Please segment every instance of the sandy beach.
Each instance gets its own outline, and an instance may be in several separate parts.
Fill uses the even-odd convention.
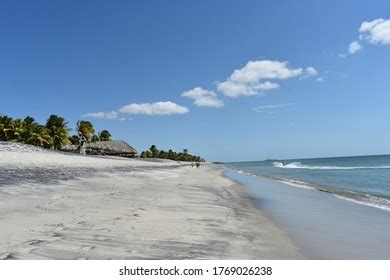
[[[48,173],[73,167],[83,168],[86,164],[94,170],[65,180],[57,179],[41,185],[35,181],[27,184],[2,185],[0,195],[0,259],[299,259],[303,257],[287,236],[262,212],[256,206],[243,187],[224,176],[224,171],[213,165],[202,165],[200,169],[170,161],[151,162],[139,160],[84,157],[50,152],[16,150],[1,151],[0,165],[26,170],[32,166],[37,170],[44,170]]]

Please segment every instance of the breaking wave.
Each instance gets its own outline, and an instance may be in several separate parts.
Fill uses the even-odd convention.
[[[390,166],[332,166],[312,165],[306,165],[302,164],[299,162],[293,162],[285,164],[281,162],[273,162],[273,166],[277,168],[296,169],[302,169],[323,170],[344,170],[365,169],[390,169]]]

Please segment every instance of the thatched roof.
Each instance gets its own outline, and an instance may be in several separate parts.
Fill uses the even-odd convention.
[[[77,145],[67,144],[69,145],[65,145],[61,147],[61,151],[71,152],[75,152],[79,146]]]
[[[114,141],[100,141],[87,145],[87,149],[90,148],[88,149],[99,151],[110,154],[137,154],[137,151],[132,147],[124,141],[120,140],[116,140]]]
[[[116,140],[112,141],[99,141],[94,143],[86,144],[85,148],[88,154],[112,155],[125,156],[133,156],[137,154],[137,151],[131,146],[124,141],[120,140]],[[69,152],[77,152],[80,146],[76,145],[64,145],[61,150]]]

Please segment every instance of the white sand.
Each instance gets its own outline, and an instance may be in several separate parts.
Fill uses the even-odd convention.
[[[178,164],[173,161],[155,160],[139,160],[116,157],[81,156],[76,154],[61,152],[56,152],[32,146],[14,143],[0,142],[0,169],[3,165],[4,167],[31,168],[37,167],[46,168],[94,168],[103,170],[112,167],[128,167],[151,166],[151,167],[160,166],[162,162],[164,166],[177,166]]]
[[[139,166],[150,166],[129,172],[117,173],[102,173],[97,177],[76,179],[41,187],[40,191],[10,196],[0,204],[0,259],[292,259],[303,258],[285,234],[274,225],[272,221],[256,208],[241,186],[226,178],[221,170],[211,165],[204,165],[199,169],[183,166],[163,169],[160,167],[178,165],[171,162],[152,163],[134,160],[111,160]],[[96,166],[103,167],[105,161],[109,166],[113,164],[110,159],[82,158],[75,161],[89,161]],[[42,157],[42,164],[50,160],[44,154],[31,153],[35,159]],[[6,153],[21,153],[2,151],[0,156],[3,160]],[[53,153],[54,165],[57,154]],[[59,162],[64,163],[63,157]],[[25,159],[26,166],[29,160]]]

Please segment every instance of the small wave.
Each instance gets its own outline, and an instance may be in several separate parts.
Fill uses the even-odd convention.
[[[290,186],[295,187],[312,190],[316,191],[315,190],[327,193],[337,198],[354,203],[387,211],[390,211],[390,199],[376,196],[365,193],[361,193],[350,191],[337,190],[337,189],[325,187],[311,183],[295,180],[284,178],[262,175],[261,177],[271,180],[279,182]],[[253,176],[257,177],[255,174],[241,170],[235,170],[239,173],[245,175]]]
[[[243,171],[241,170],[236,171],[241,174],[247,175],[251,176],[256,177],[256,175],[252,173]]]
[[[320,188],[314,186],[314,185],[304,182],[296,180],[287,179],[283,179],[279,178],[269,177],[268,176],[265,178],[269,178],[269,179],[278,181],[291,186],[302,188],[315,190]]]
[[[283,162],[273,162],[273,166],[277,168],[296,169],[302,169],[323,170],[344,170],[365,169],[390,169],[390,166],[326,166],[306,165],[302,164],[299,162],[293,162],[286,164],[281,163]]]
[[[388,199],[375,196],[369,194],[352,192],[339,191],[326,188],[321,186],[300,181],[296,180],[276,178],[267,176],[266,178],[280,182],[295,187],[307,189],[316,190],[328,193],[340,199],[351,202],[380,209],[390,211],[390,200]]]
[[[376,208],[388,211],[390,211],[390,200],[382,198],[376,197],[367,194],[365,199],[357,199],[337,194],[333,194],[335,197],[351,202],[359,204]]]

